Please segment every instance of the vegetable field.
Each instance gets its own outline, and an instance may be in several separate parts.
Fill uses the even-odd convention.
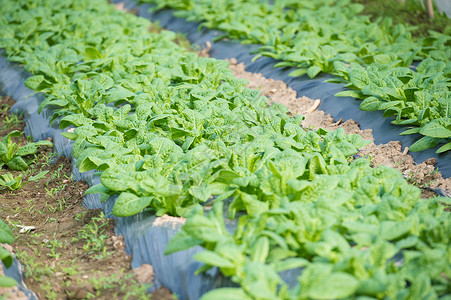
[[[11,66],[25,71],[27,75],[12,94],[26,86],[32,100],[18,100],[18,111],[23,110],[28,132],[37,132],[33,120],[46,123],[36,140],[53,134],[54,150],[72,158],[72,174],[88,182],[84,206],[104,210],[92,225],[106,239],[100,224],[104,214],[116,221],[116,233],[124,234],[126,253],[133,256],[132,268],[151,263],[155,270],[155,281],[149,291],[157,295],[157,288],[164,286],[181,299],[445,299],[451,299],[451,252],[450,179],[443,178],[433,166],[429,176],[441,183],[418,184],[416,176],[398,170],[403,166],[378,164],[371,153],[372,141],[338,126],[342,120],[331,126],[308,126],[305,117],[257,89],[248,88],[249,81],[236,77],[228,61],[205,57],[206,50],[195,52],[174,32],[162,29],[149,21],[104,0],[0,0],[0,47]],[[292,1],[286,0],[180,1],[146,0],[154,5],[151,10],[175,9],[175,16],[200,23],[200,28],[217,29],[224,33],[215,37],[258,45],[255,58],[269,57],[278,61],[275,67],[290,68],[290,76],[314,78],[324,73],[331,74],[329,82],[345,84],[347,90],[338,95],[359,98],[361,111],[382,110],[380,117],[392,118],[391,123],[404,127],[403,135],[417,135],[417,141],[407,150],[422,151],[432,148],[445,160],[451,149],[451,39],[448,29],[413,39],[409,25],[397,24],[387,18],[374,21],[361,13],[363,6],[346,0]],[[12,131],[4,136],[0,145],[0,165],[5,170],[26,171],[33,162],[27,159],[38,152],[38,147],[53,146],[49,141],[13,142],[22,132]],[[16,175],[28,179],[21,183],[9,173],[0,174],[1,193],[18,190],[25,184],[42,180],[50,170],[41,169],[39,173]],[[71,243],[90,242],[82,249],[101,260],[109,256],[104,249],[101,256],[83,228]],[[10,229],[5,220],[0,225],[0,242],[13,244],[15,231]],[[0,256],[6,268],[12,264],[12,255],[0,246]],[[124,284],[118,294],[125,298],[142,296],[142,292],[130,296]],[[16,285],[8,277],[0,277],[0,286]],[[94,288],[79,297],[89,298],[102,288]],[[120,278],[136,288],[135,280]],[[77,295],[65,287],[67,296]],[[2,92],[9,93],[6,83]],[[425,197],[424,190],[433,194]]]

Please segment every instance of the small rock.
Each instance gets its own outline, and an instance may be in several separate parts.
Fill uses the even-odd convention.
[[[426,160],[425,159],[425,163],[428,165],[435,165],[436,163],[436,158],[430,158]]]
[[[124,248],[124,244],[123,240],[124,240],[122,235],[118,236],[112,236],[113,245],[114,249],[119,250],[125,249]]]
[[[152,283],[154,278],[154,273],[153,266],[148,264],[143,264],[142,266],[133,270],[133,271],[138,282],[143,283]]]
[[[150,299],[153,300],[170,300],[174,299],[173,295],[171,293],[168,289],[164,287],[161,287],[159,288],[153,292]]]

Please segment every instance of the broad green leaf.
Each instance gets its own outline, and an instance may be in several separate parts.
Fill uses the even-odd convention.
[[[307,69],[307,75],[311,78],[317,77],[315,76],[322,71],[320,67],[316,66],[312,66]]]
[[[14,237],[10,228],[1,220],[0,221],[0,243],[5,243],[10,244],[14,242]]]
[[[106,161],[96,157],[92,157],[88,156],[89,157],[84,158],[78,166],[80,172],[84,172],[96,169],[99,166],[104,163]]]
[[[93,60],[98,59],[102,57],[102,55],[99,50],[93,47],[86,47],[85,52],[85,57],[89,60]]]
[[[373,111],[379,109],[380,104],[380,100],[378,98],[374,97],[369,97],[362,101],[362,102],[359,107],[361,110],[366,111]]]
[[[48,140],[42,140],[32,143],[36,146],[53,146],[53,143]]]
[[[84,115],[80,114],[72,114],[61,119],[60,121],[59,128],[62,129],[72,125],[76,127],[80,127],[84,125],[92,124],[94,122],[90,119],[85,117]]]
[[[234,181],[233,180],[239,177],[239,174],[231,170],[223,169],[221,169],[218,173],[216,180],[217,181],[225,183],[230,184]]]
[[[311,180],[315,178],[316,175],[321,174],[328,174],[326,167],[326,163],[324,159],[320,154],[316,153],[317,154],[313,155],[309,162],[309,177]]]
[[[106,193],[110,190],[107,188],[102,184],[97,184],[92,186],[85,191],[85,194],[91,194],[102,193]]]
[[[335,272],[322,279],[317,282],[310,288],[308,293],[311,298],[316,299],[341,299],[346,298],[354,294],[357,289],[359,283],[356,278],[346,273],[340,272]]]
[[[8,152],[7,146],[4,143],[0,142],[0,157],[6,155]]]
[[[29,143],[19,148],[15,154],[18,156],[23,156],[32,154],[36,153],[37,149],[36,144],[32,143]]]
[[[20,156],[16,156],[10,161],[6,163],[8,167],[12,170],[24,171],[28,169],[28,165]]]
[[[45,79],[43,75],[37,75],[29,77],[24,81],[24,85],[29,88],[33,90],[36,90],[39,86]]]
[[[75,140],[78,136],[78,135],[74,133],[70,132],[63,132],[60,134],[68,139],[73,140]]]
[[[349,67],[345,64],[344,63],[339,61],[335,61],[334,64],[335,71],[338,72],[338,73],[341,77],[344,76],[348,75],[349,71]]]
[[[220,268],[232,268],[234,267],[234,263],[212,251],[205,250],[200,252],[196,253],[193,258],[204,263],[212,266],[216,266]]]
[[[202,244],[204,240],[195,238],[191,235],[183,230],[180,230],[169,242],[166,247],[165,250],[164,254],[167,255],[180,251],[188,249],[201,244]]]
[[[441,153],[451,150],[451,142],[448,143],[440,147],[436,152],[437,153]]]
[[[420,133],[421,134],[429,137],[436,138],[451,138],[451,119],[448,120],[444,119],[436,119],[427,124],[421,128]]]
[[[409,219],[403,222],[387,221],[385,221],[381,222],[380,227],[381,232],[380,233],[382,237],[388,240],[393,240],[398,239],[404,235],[408,234],[411,230],[413,230],[414,225],[411,219]]]
[[[107,188],[113,191],[126,191],[128,188],[128,183],[121,179],[121,175],[119,170],[109,169],[108,169],[102,173],[100,179],[101,179],[101,183]]]
[[[336,97],[350,97],[358,99],[362,99],[363,98],[363,94],[362,93],[357,91],[347,90],[348,91],[343,91],[335,94]]]
[[[207,293],[200,298],[200,300],[232,300],[230,299],[239,300],[250,300],[254,299],[250,297],[240,288],[219,288],[211,291]]]
[[[413,143],[409,149],[410,151],[415,152],[423,151],[424,150],[435,147],[439,143],[441,139],[427,136],[425,136]]]
[[[303,68],[302,69],[298,69],[289,73],[288,75],[292,77],[296,77],[301,76],[307,73],[307,69]]]
[[[245,207],[248,214],[252,216],[255,216],[266,211],[269,207],[269,203],[260,201],[258,199],[255,195],[248,194],[243,192],[242,191],[239,195],[239,196]]]
[[[357,291],[359,293],[367,295],[376,295],[379,293],[383,293],[387,288],[388,284],[372,278],[368,278],[370,279],[361,280]]]
[[[252,257],[252,261],[258,262],[265,263],[268,255],[270,247],[269,240],[267,237],[260,237],[257,241],[253,248],[254,250]]]
[[[301,258],[289,258],[282,261],[276,263],[275,268],[277,272],[281,272],[293,269],[304,267],[308,265],[309,263],[309,261],[305,259]]]
[[[112,212],[115,216],[123,217],[128,216],[134,215],[140,212],[150,204],[154,198],[152,197],[140,197],[128,192],[122,192],[119,196],[115,202]]]
[[[399,134],[400,135],[408,135],[412,134],[419,133],[421,129],[420,127],[417,127],[413,128],[406,130]]]
[[[10,277],[5,276],[1,275],[0,276],[0,287],[4,287],[8,288],[9,287],[13,287],[17,285],[18,284],[17,281]]]
[[[360,89],[362,89],[368,85],[369,85],[370,81],[368,74],[364,69],[359,69],[351,69],[349,73],[350,77],[350,82],[356,87]]]

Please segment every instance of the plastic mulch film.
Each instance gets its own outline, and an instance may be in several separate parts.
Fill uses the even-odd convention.
[[[362,101],[349,97],[335,97],[336,93],[346,90],[343,84],[328,83],[324,81],[333,77],[332,75],[322,74],[311,80],[307,75],[299,77],[291,77],[287,75],[295,68],[274,68],[274,64],[278,61],[268,57],[262,57],[252,62],[254,55],[250,53],[259,47],[258,45],[244,45],[234,41],[222,41],[212,42],[221,32],[217,30],[198,30],[199,23],[190,22],[173,16],[174,10],[165,10],[149,13],[150,4],[138,4],[133,0],[114,0],[115,3],[123,2],[125,9],[135,9],[138,15],[158,22],[162,27],[172,31],[184,33],[193,44],[205,45],[207,41],[211,43],[210,56],[217,59],[236,58],[238,62],[245,64],[247,72],[261,73],[264,77],[283,81],[291,88],[297,92],[298,96],[306,96],[312,99],[321,99],[320,109],[331,115],[336,120],[343,119],[344,121],[352,119],[359,123],[361,129],[372,129],[376,144],[383,144],[393,141],[400,141],[404,147],[410,147],[420,136],[415,134],[411,135],[399,136],[401,132],[405,131],[407,127],[391,124],[393,117],[383,118],[383,111],[360,111],[359,106]],[[419,152],[409,152],[417,164],[421,163],[427,159],[432,158],[437,158],[436,166],[445,179],[451,177],[451,151],[439,154],[435,153],[434,148]]]
[[[27,287],[23,281],[23,267],[18,260],[14,257],[13,263],[9,268],[5,268],[3,264],[1,264],[3,271],[5,275],[14,279],[18,282],[17,289],[23,293],[28,299],[32,300],[36,300],[38,299],[37,295],[27,288]]]

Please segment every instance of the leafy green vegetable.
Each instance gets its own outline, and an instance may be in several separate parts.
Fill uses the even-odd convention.
[[[394,24],[390,18],[379,19],[372,23],[367,16],[359,15],[364,6],[345,0],[290,1],[282,0],[269,1],[251,0],[219,0],[211,3],[201,0],[180,1],[166,0],[140,0],[156,5],[151,9],[176,8],[175,16],[202,23],[200,27],[219,29],[224,33],[217,38],[239,39],[243,43],[261,44],[254,59],[265,56],[279,60],[275,67],[292,67],[297,68],[289,76],[299,76],[306,75],[314,79],[321,71],[339,76],[328,81],[338,83],[346,83],[349,90],[338,93],[337,96],[346,96],[364,100],[360,107],[363,111],[384,110],[383,117],[396,117],[392,123],[401,125],[418,126],[420,131],[405,131],[405,134],[419,133],[430,138],[439,138],[447,144],[451,138],[449,132],[442,130],[440,137],[436,136],[439,128],[432,133],[432,128],[423,131],[423,126],[438,119],[449,123],[451,115],[451,108],[449,84],[451,51],[450,46],[451,39],[449,35],[431,31],[429,36],[416,41],[411,36],[412,29],[401,24]],[[436,140],[430,144],[427,138],[412,148],[420,151],[437,146]],[[423,60],[415,70],[411,69],[412,62]],[[449,147],[441,147],[437,152],[448,151]]]
[[[436,146],[441,142],[448,142],[451,138],[451,106],[448,79],[451,75],[451,64],[429,58],[418,64],[417,73],[406,67],[399,67],[395,64],[388,68],[386,64],[373,64],[364,69],[359,65],[351,64],[349,71],[350,82],[346,85],[353,90],[337,94],[337,96],[351,96],[364,99],[359,108],[366,111],[375,110],[384,110],[384,117],[396,116],[392,123],[401,125],[416,126],[403,132],[402,134],[419,134],[424,136],[410,147],[410,151],[422,151]],[[442,147],[437,152],[447,151],[448,147]],[[341,70],[344,75],[345,70]]]
[[[200,245],[207,250],[197,254],[195,258],[206,264],[198,270],[204,271],[212,267],[217,267],[239,285],[241,289],[219,289],[205,294],[205,300],[235,294],[241,299],[340,299],[362,297],[396,298],[405,295],[416,298],[427,294],[434,299],[448,294],[451,271],[447,251],[451,242],[449,233],[451,218],[440,202],[448,203],[449,199],[441,198],[416,200],[421,191],[399,178],[397,172],[385,167],[371,170],[363,167],[353,175],[337,179],[333,185],[331,178],[327,178],[329,185],[320,184],[321,190],[294,190],[277,206],[253,216],[247,215],[239,218],[237,227],[232,234],[225,230],[222,202],[215,202],[213,210],[206,215],[200,210],[192,211],[185,224],[167,246],[166,254]],[[289,270],[297,274],[298,284],[291,287],[281,279],[285,276],[279,272]],[[317,178],[311,183],[324,182],[322,178]],[[349,185],[354,186],[353,191],[349,190]]]

